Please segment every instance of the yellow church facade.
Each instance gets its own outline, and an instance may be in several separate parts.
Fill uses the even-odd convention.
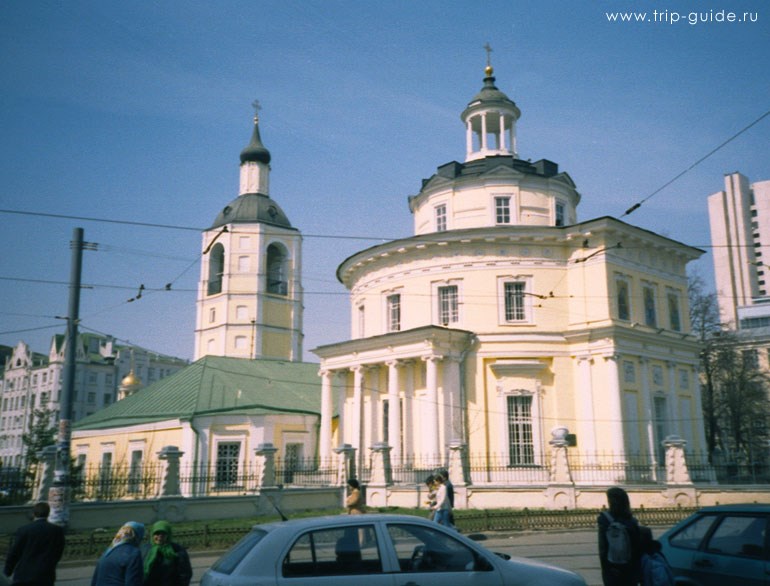
[[[355,452],[358,466],[366,469],[374,449],[387,451],[395,471],[446,466],[453,446],[463,446],[474,484],[520,478],[547,480],[552,440],[567,437],[570,455],[589,483],[600,484],[633,479],[648,481],[660,477],[664,463],[663,441],[670,436],[682,437],[691,453],[705,450],[697,372],[699,345],[689,332],[686,266],[704,252],[608,216],[579,222],[576,209],[581,198],[572,179],[550,160],[528,161],[518,159],[516,133],[519,108],[497,88],[489,67],[483,87],[460,116],[466,128],[466,161],[443,164],[408,201],[414,224],[414,236],[365,249],[342,262],[336,274],[350,295],[351,339],[312,350],[321,359],[322,385],[321,455],[345,445]],[[332,433],[332,414],[337,413],[338,433]]]

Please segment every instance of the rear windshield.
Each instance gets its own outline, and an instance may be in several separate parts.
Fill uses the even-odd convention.
[[[230,575],[243,559],[261,540],[268,533],[264,530],[254,529],[239,541],[212,566],[212,570],[221,573]]]

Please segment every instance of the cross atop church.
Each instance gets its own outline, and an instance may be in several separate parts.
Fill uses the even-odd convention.
[[[491,54],[493,50],[488,42],[483,47],[487,53],[487,66],[491,66]]]
[[[258,123],[259,116],[259,112],[262,108],[261,104],[260,104],[259,100],[254,100],[251,104],[255,112],[254,117],[254,121]]]

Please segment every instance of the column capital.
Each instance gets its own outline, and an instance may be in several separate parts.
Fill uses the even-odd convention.
[[[612,354],[606,354],[601,356],[604,360],[609,362],[610,361],[616,362],[620,360],[621,356],[620,354],[614,353]]]
[[[433,354],[434,355],[425,356],[421,356],[421,360],[427,363],[428,362],[438,362],[444,360],[445,356],[441,355],[437,355]]]

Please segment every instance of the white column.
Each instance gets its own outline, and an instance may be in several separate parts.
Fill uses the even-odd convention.
[[[485,151],[488,149],[487,130],[487,126],[486,113],[482,113],[481,118],[481,136],[480,147],[481,151]]]
[[[586,458],[589,462],[594,460],[597,450],[595,432],[595,419],[591,368],[592,360],[590,356],[582,356],[577,358],[578,370],[578,393],[576,398],[578,402],[578,407],[580,415],[580,425],[578,435],[579,441]]]
[[[348,386],[348,380],[347,371],[335,373],[338,378],[342,378],[342,384],[339,391],[337,404],[338,420],[338,445],[344,445],[346,442],[345,423],[346,425],[345,410]]]
[[[331,435],[333,410],[332,399],[332,381],[333,373],[326,369],[322,369],[318,372],[322,379],[321,400],[321,417],[319,435],[319,456],[322,463],[329,463],[332,454]]]
[[[402,362],[406,367],[405,371],[404,390],[404,414],[403,431],[404,435],[403,442],[403,456],[409,458],[414,457],[414,403],[415,369],[419,363],[412,361]]]
[[[500,124],[499,133],[499,147],[501,151],[506,151],[506,144],[505,121],[505,117],[503,113],[500,113],[499,118],[499,126]]]
[[[653,399],[649,382],[649,360],[643,357],[639,359],[642,396],[643,415],[645,419],[645,428],[652,472],[653,479],[657,478],[657,468],[658,464],[657,457],[658,453],[656,449],[655,440],[655,413]]]
[[[438,390],[437,364],[442,358],[438,356],[431,356],[423,358],[426,362],[426,391],[427,411],[429,415],[423,423],[424,429],[423,435],[424,441],[423,446],[423,456],[433,459],[437,458],[439,454],[439,443],[438,439],[439,417]]]
[[[466,123],[466,160],[471,154],[473,149],[472,122],[470,116]]]
[[[399,371],[400,363],[397,361],[391,361],[387,363],[388,369],[388,391],[389,409],[388,432],[388,443],[391,447],[391,458],[398,463],[401,459],[402,450],[401,431],[401,412],[399,390]]]
[[[362,407],[363,400],[364,368],[360,365],[352,368],[354,376],[353,391],[353,406],[351,414],[351,435],[350,442],[353,447],[358,450],[359,456],[362,451],[362,436],[363,426],[362,419],[363,411]]]
[[[363,434],[364,440],[363,447],[368,448],[377,443],[381,443],[383,434],[380,429],[381,418],[379,414],[381,409],[381,399],[379,389],[379,369],[376,365],[366,366],[362,377],[364,389],[364,425]]]
[[[460,402],[460,387],[461,383],[460,362],[458,358],[453,357],[445,360],[443,387],[444,402],[446,405],[447,421],[445,425],[446,435],[443,442],[447,445],[456,440],[463,442],[468,441],[463,436],[463,428],[462,424],[463,412],[463,406]]]
[[[669,435],[673,435],[681,437],[681,431],[679,427],[679,405],[677,393],[676,363],[672,362],[667,363],[669,371],[669,389],[667,405],[667,414],[669,421]],[[662,441],[666,438],[659,438]]]
[[[607,368],[607,372],[608,412],[610,432],[611,437],[610,444],[614,456],[625,461],[625,450],[621,396],[621,391],[619,383],[619,371],[617,362],[619,358],[616,354],[609,356],[604,356]]]

